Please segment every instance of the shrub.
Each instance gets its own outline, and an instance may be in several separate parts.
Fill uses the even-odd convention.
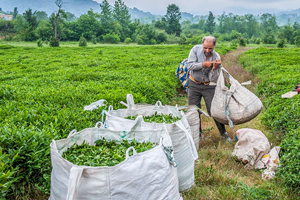
[[[239,39],[239,45],[242,46],[246,46],[247,42],[247,40],[245,38],[241,37]]]
[[[136,39],[136,43],[140,45],[144,45],[145,43],[143,39],[139,34]]]
[[[37,45],[38,47],[42,47],[43,45],[43,41],[40,39],[37,40]]]
[[[230,45],[230,48],[235,49],[237,49],[237,41],[235,40],[233,40]]]
[[[118,44],[120,41],[120,37],[116,34],[112,34],[110,33],[103,36],[103,41],[107,43]]]
[[[300,47],[300,36],[296,36],[294,42],[297,47]]]
[[[286,42],[285,39],[279,39],[277,43],[277,47],[280,48],[284,48],[286,46]]]
[[[59,39],[55,38],[56,37],[51,37],[49,44],[50,47],[59,47]]]
[[[128,44],[132,43],[132,39],[130,38],[126,38],[124,42],[124,43]]]
[[[92,35],[91,41],[93,44],[97,44],[97,37],[94,35]]]
[[[157,44],[156,40],[155,39],[151,39],[149,42],[149,44],[153,44],[151,45]]]
[[[87,46],[87,41],[82,35],[79,40],[79,45],[80,47],[84,47]]]
[[[259,38],[255,39],[255,43],[254,41],[255,44],[260,44],[261,43],[261,39]]]
[[[179,44],[183,45],[186,44],[187,44],[187,38],[183,35],[181,35],[180,38]]]

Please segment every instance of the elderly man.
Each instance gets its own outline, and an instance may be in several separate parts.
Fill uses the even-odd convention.
[[[214,51],[216,44],[216,39],[212,36],[205,36],[202,40],[202,45],[195,45],[191,50],[189,54],[187,68],[190,74],[188,84],[188,101],[189,105],[195,105],[201,108],[201,100],[203,96],[206,105],[207,111],[210,114],[211,103],[214,95],[216,83],[219,75],[219,69],[221,66],[221,59],[219,54]],[[215,120],[214,120],[219,131],[223,139],[230,141],[231,140],[226,131],[225,125]],[[201,133],[201,124],[200,126],[200,135]]]

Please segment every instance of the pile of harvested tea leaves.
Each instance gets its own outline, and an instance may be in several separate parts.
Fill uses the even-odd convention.
[[[96,141],[94,146],[90,146],[89,144],[84,141],[81,145],[75,144],[68,148],[62,155],[63,158],[76,165],[94,166],[112,166],[116,165],[125,160],[126,156],[126,151],[129,147],[133,146],[137,153],[143,152],[148,150],[152,148],[158,144],[147,142],[139,143],[134,140],[130,142],[126,140],[122,140],[119,144],[115,141],[109,141],[104,138]],[[131,153],[132,155],[132,150]]]

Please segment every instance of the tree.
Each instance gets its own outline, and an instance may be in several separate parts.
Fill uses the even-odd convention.
[[[25,20],[25,25],[24,40],[27,41],[32,41],[36,40],[36,36],[34,34],[34,30],[37,28],[38,24],[36,13],[36,11],[34,12],[33,13],[31,9],[29,9],[24,12],[26,13],[23,13],[23,16]]]
[[[38,23],[40,20],[48,20],[48,14],[44,11],[37,11],[36,14]]]
[[[172,4],[167,6],[167,12],[165,16],[164,16],[166,20],[167,25],[166,30],[167,33],[170,34],[175,34],[176,36],[180,36],[181,32],[182,32],[180,22],[181,17],[181,13],[179,8],[176,4]]]
[[[252,36],[258,36],[259,34],[259,25],[257,21],[253,15],[251,14],[247,14],[243,17],[245,17],[245,19],[246,32],[248,35],[250,39]]]
[[[17,7],[14,7],[13,15],[13,19],[15,19],[18,14],[18,12]]]
[[[118,1],[115,1],[113,13],[113,17],[117,23],[121,25],[121,29],[120,36],[121,41],[122,41],[126,40],[124,39],[131,36],[132,34],[130,29],[129,26],[131,22],[131,17],[128,10],[127,6],[120,0],[116,0]]]
[[[276,16],[274,15],[268,14],[270,13],[266,13],[264,14],[260,17],[261,23],[261,28],[263,32],[268,33],[273,32],[271,33],[276,33],[278,29],[278,26],[276,20]]]
[[[286,25],[282,27],[279,30],[278,34],[278,38],[279,38],[283,40],[286,39],[286,42],[292,44],[294,44],[294,37],[293,32],[294,34],[294,29],[293,27],[289,25]]]
[[[53,13],[51,17],[54,23],[54,38],[58,39],[58,25],[60,20],[64,18],[67,19],[67,16],[65,12],[62,8],[63,4],[63,1],[61,0],[56,0],[55,3],[58,8],[58,9],[57,13]]]
[[[49,39],[53,34],[53,33],[52,29],[51,24],[50,22],[43,19],[41,20],[40,21],[38,27],[36,29],[37,37],[42,40],[44,41]]]
[[[111,26],[113,23],[113,19],[112,12],[110,6],[110,4],[106,1],[108,0],[104,0],[100,5],[101,9],[100,17],[99,17],[101,25],[103,30],[103,34],[106,34],[111,32]]]
[[[207,32],[211,34],[213,33],[215,28],[216,24],[214,20],[215,20],[215,17],[214,17],[212,12],[210,11],[209,10],[209,14],[207,19],[205,23],[205,32]]]
[[[12,33],[13,33],[14,29],[14,26],[13,21],[1,19],[0,17],[0,33],[1,31],[6,39],[7,35],[7,34]]]
[[[90,40],[92,39],[93,35],[97,35],[96,36],[100,35],[101,28],[101,24],[100,23],[97,19],[98,18],[98,14],[94,13],[93,10],[89,10],[87,14],[84,14],[79,17],[76,22],[77,26],[77,30],[76,31],[79,35],[84,37],[85,39]]]

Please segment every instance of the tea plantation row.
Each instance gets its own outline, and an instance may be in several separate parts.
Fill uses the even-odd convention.
[[[290,99],[281,98],[281,95],[294,89],[296,84],[300,83],[300,68],[299,59],[300,49],[277,49],[259,48],[248,51],[240,57],[240,60],[243,65],[255,74],[259,74],[261,81],[257,88],[258,95],[264,99],[263,103],[265,107],[265,111],[262,118],[263,123],[270,128],[273,132],[274,137],[282,136],[280,159],[281,165],[278,175],[289,185],[299,189],[300,185],[300,95],[297,95]]]
[[[120,108],[120,101],[126,101],[126,94],[133,94],[135,102],[154,104],[158,99],[164,104],[172,104],[176,96],[176,88],[181,87],[175,75],[176,68],[181,61],[187,57],[192,46],[171,45],[167,46],[108,46],[80,48],[81,47],[39,48],[17,47],[1,45],[0,50],[0,123],[0,170],[2,174],[0,180],[0,196],[8,199],[40,197],[45,198],[49,195],[51,167],[49,146],[52,140],[66,138],[72,129],[82,130],[87,127],[93,127],[97,121],[101,121],[101,109],[90,111],[84,111],[84,106],[101,99],[106,99],[116,109]],[[221,45],[217,50],[224,54],[230,49]]]

